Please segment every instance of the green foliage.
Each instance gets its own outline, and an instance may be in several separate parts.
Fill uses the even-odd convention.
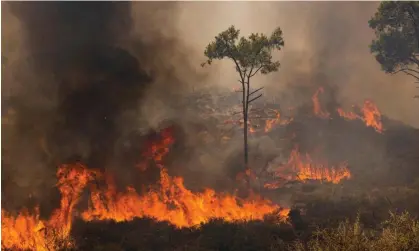
[[[240,31],[233,26],[232,26],[215,37],[215,41],[211,42],[206,48],[204,54],[208,58],[207,63],[210,65],[215,58],[220,60],[226,58],[231,59],[235,64],[237,73],[239,72],[241,79],[244,83],[245,78],[249,79],[260,71],[263,74],[267,74],[278,70],[280,65],[279,61],[272,61],[272,50],[280,50],[284,45],[284,41],[282,37],[282,31],[279,27],[275,29],[269,38],[265,34],[253,33],[247,38],[243,37],[239,38]]]
[[[401,71],[419,80],[419,2],[390,1],[386,1],[381,3],[373,18],[369,22],[369,26],[376,31],[376,39],[372,41],[370,48],[376,59],[381,65],[383,70],[388,73],[393,73]]]

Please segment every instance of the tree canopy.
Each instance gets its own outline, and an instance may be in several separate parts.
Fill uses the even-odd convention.
[[[419,2],[389,1],[385,1],[380,4],[376,13],[369,22],[369,26],[376,31],[376,39],[372,41],[371,47],[371,52],[375,55],[376,59],[381,65],[383,70],[387,73],[403,72],[419,80]]]
[[[279,61],[273,61],[271,53],[275,49],[280,50],[284,45],[284,41],[282,37],[282,31],[279,27],[275,29],[269,38],[265,34],[253,33],[247,38],[243,37],[239,38],[240,31],[233,26],[230,27],[216,36],[214,41],[209,44],[206,48],[204,54],[208,58],[207,63],[210,64],[215,59],[220,59],[229,58],[235,63],[236,71],[240,74],[241,82],[246,82],[252,77],[256,75],[259,71],[263,74],[267,74],[278,70],[280,65]]]

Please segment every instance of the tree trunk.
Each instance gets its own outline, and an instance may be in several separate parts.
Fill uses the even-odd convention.
[[[245,173],[247,173],[248,165],[248,114],[248,91],[246,87],[247,87],[244,79],[242,77],[241,85],[242,83],[242,102],[243,122],[243,135],[244,143],[243,147],[244,151],[244,163]],[[250,179],[251,178],[246,175],[245,174],[245,178],[248,188],[250,188]]]
[[[244,162],[245,174],[246,188],[249,189],[250,189],[251,185],[251,182],[250,177],[247,172],[248,168],[249,170],[248,161],[248,123],[247,125],[248,120],[247,113],[247,109],[244,108],[243,113],[244,132],[243,136],[244,140]]]
[[[244,163],[246,170],[248,167],[248,123],[247,125],[248,120],[247,115],[247,111],[244,111],[244,144]]]

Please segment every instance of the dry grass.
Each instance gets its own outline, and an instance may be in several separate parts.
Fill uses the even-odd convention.
[[[359,217],[353,222],[346,221],[339,224],[338,228],[333,228],[319,229],[314,233],[312,238],[306,243],[299,241],[290,246],[290,250],[303,251],[379,251],[410,251],[419,250],[419,222],[408,213],[405,212],[400,214],[394,213],[390,213],[390,218],[382,223],[382,229],[378,230],[373,230],[364,228],[361,223]]]

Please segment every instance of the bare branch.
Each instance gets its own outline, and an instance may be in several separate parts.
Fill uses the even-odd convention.
[[[252,117],[252,119],[275,119],[278,117],[268,116],[261,117],[263,116],[259,117]]]
[[[416,75],[409,72],[410,71],[414,72],[415,73],[419,74],[419,72],[409,68],[405,68],[398,70],[392,73],[392,75],[397,74],[397,73],[402,72],[415,78],[418,80],[419,80],[419,76],[416,76]]]
[[[249,95],[249,96],[265,88],[263,87],[257,89],[256,90],[251,92]]]
[[[254,73],[249,76],[250,78],[256,75],[263,67],[264,66],[260,66]]]
[[[248,79],[250,78],[254,69],[254,65],[252,64],[251,68],[248,75],[246,75]]]
[[[247,102],[250,103],[254,101],[262,96],[262,94],[258,95],[258,96],[254,98]]]
[[[242,112],[243,111],[239,111],[237,112],[233,112],[231,115],[241,114]]]
[[[409,58],[410,61],[418,65],[419,67],[419,61],[416,57],[416,56]]]
[[[408,71],[419,74],[419,71],[418,70],[414,70],[409,68],[404,69],[407,71]]]
[[[404,73],[413,77],[417,79],[418,80],[419,80],[419,76],[417,76],[405,70],[402,70],[403,73],[404,71]]]

